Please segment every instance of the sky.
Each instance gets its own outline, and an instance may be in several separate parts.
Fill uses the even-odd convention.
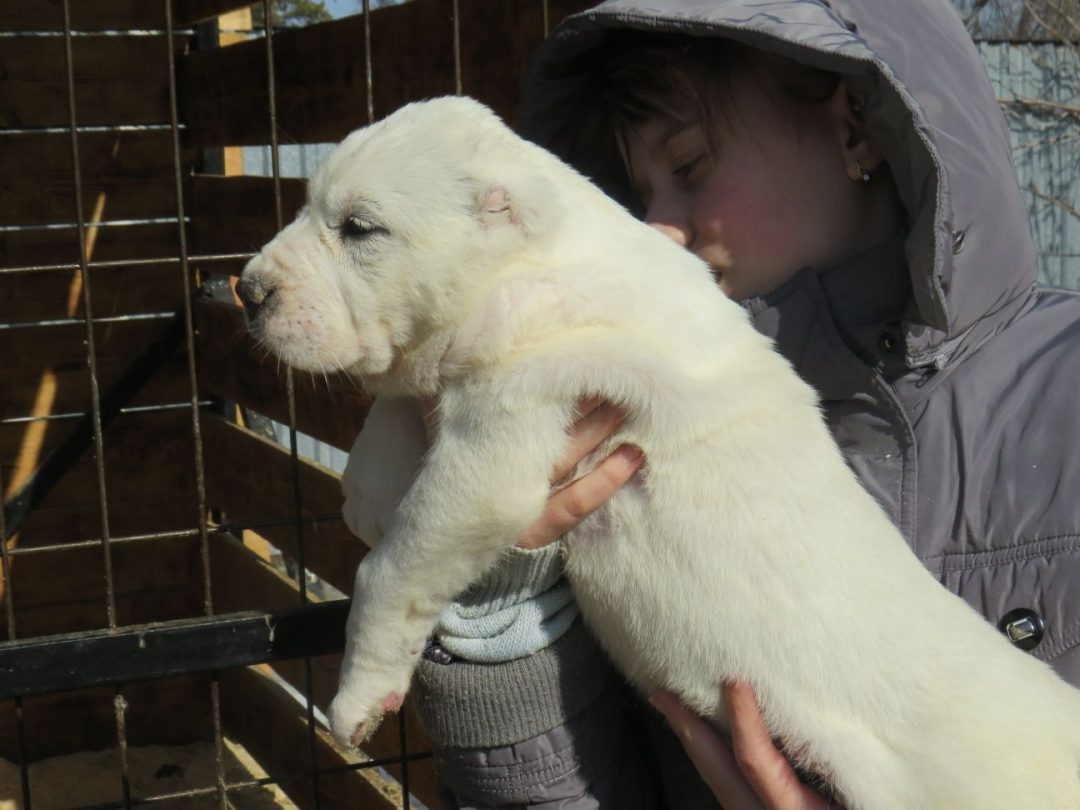
[[[325,0],[325,6],[335,18],[354,13],[358,10],[361,5],[361,0]]]

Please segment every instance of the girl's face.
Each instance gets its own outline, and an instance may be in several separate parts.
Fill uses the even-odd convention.
[[[628,134],[625,145],[629,173],[646,212],[645,220],[708,263],[724,293],[737,300],[770,292],[807,265],[824,266],[837,262],[888,237],[896,224],[881,225],[869,195],[874,183],[863,184],[857,162],[860,134],[854,129],[846,87],[841,85],[832,99],[808,109],[766,89],[750,75],[731,77],[732,113],[717,119],[710,144],[700,122],[690,117],[655,116]]]

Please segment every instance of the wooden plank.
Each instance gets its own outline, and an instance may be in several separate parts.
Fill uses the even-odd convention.
[[[455,92],[452,28],[453,4],[447,0],[419,0],[396,7],[379,9],[372,13],[372,69],[375,116],[381,118],[408,102]],[[543,4],[530,0],[458,0],[460,52],[461,92],[483,101],[512,126],[517,118],[519,98],[531,57],[544,36]],[[549,25],[553,29],[565,16],[595,5],[595,0],[549,0]]]
[[[79,126],[170,123],[168,47],[164,36],[90,36],[79,36],[73,40],[76,116]],[[0,107],[0,128],[26,128],[70,125],[64,37],[44,37],[8,37],[0,54],[0,97],[5,101]],[[175,39],[176,53],[182,53],[186,49],[187,37],[179,35]]]
[[[283,371],[279,371],[277,361],[267,356],[266,351],[255,347],[244,326],[242,312],[238,307],[210,301],[198,301],[195,310],[197,331],[196,342],[200,390],[214,396],[239,403],[283,423],[289,423]],[[295,392],[297,429],[341,449],[349,450],[364,421],[371,402],[351,380],[340,374],[331,375],[324,381],[299,372],[296,376]]]
[[[102,547],[77,547],[17,556],[11,559],[10,578],[15,615],[16,637],[20,639],[108,627],[104,556]],[[154,539],[114,545],[111,550],[116,619],[119,626],[194,617],[202,614],[202,588],[198,537]]]
[[[390,810],[401,805],[386,784],[381,791],[376,775],[358,771],[347,771],[320,775],[316,790],[310,778],[287,778],[311,768],[311,752],[317,769],[330,769],[360,761],[357,757],[339,751],[321,727],[314,730],[314,752],[311,748],[311,735],[304,709],[273,679],[266,667],[224,672],[220,679],[224,725],[229,737],[241,743],[271,777],[285,778],[279,785],[296,805],[304,810],[320,807],[326,810]]]
[[[277,32],[274,39],[277,121],[282,142],[308,143],[334,141],[368,122],[363,15],[358,15],[300,29]],[[377,119],[408,102],[456,92],[452,0],[417,0],[371,12],[373,106]],[[254,41],[219,50],[189,53],[180,63],[185,102],[184,118],[196,143],[205,145],[269,143],[268,97],[264,42]],[[487,103],[509,122],[516,118],[517,100],[531,54],[543,37],[542,7],[533,0],[459,0],[462,91]],[[555,3],[550,22],[554,25],[564,14],[586,6],[580,0]]]
[[[71,0],[70,6],[72,31],[81,32],[143,30],[164,30],[166,26],[163,0],[95,0],[91,2]],[[63,0],[38,0],[28,3],[23,0],[0,0],[0,31],[64,31]],[[246,5],[244,0],[173,0],[173,26],[190,26]]]
[[[174,16],[179,23],[191,24],[208,20],[247,5],[243,0],[174,0]]]
[[[364,76],[362,17],[350,18],[277,33],[274,37],[277,118],[282,143],[336,140],[366,119],[366,87]],[[178,64],[183,118],[194,143],[203,146],[270,143],[269,95],[264,42],[256,40],[219,49],[189,53]]]
[[[70,7],[72,31],[84,31],[165,29],[164,2],[149,0],[71,0]],[[29,2],[22,0],[0,0],[0,31],[64,31],[63,0],[36,0]],[[178,10],[174,9],[174,17],[179,25],[181,19]]]
[[[542,4],[525,0],[514,2],[493,2],[489,0],[461,0],[461,55],[463,70],[463,92],[484,101],[511,124],[516,120],[519,94],[533,53],[543,38],[543,23]]]
[[[20,340],[7,340],[4,332],[0,331],[0,348],[17,347],[29,352],[33,350],[32,335],[27,333],[34,331],[46,346],[61,347],[63,360],[51,364],[47,350],[42,356],[35,352],[33,357],[23,357],[10,372],[0,371],[0,416],[5,419],[20,419],[58,414],[87,413],[91,408],[91,393],[84,348],[82,356],[77,355],[79,335],[69,335],[71,344],[43,335],[43,330],[11,330],[20,333]],[[189,402],[191,397],[186,360],[178,355],[162,367],[131,400],[130,406],[152,406]],[[104,391],[122,373],[137,339],[142,336],[144,343],[154,337],[147,329],[129,333],[131,342],[123,353],[108,353],[114,344],[105,342],[105,352],[99,352],[99,388]]]
[[[336,141],[352,130],[368,123],[363,15],[358,15],[299,29],[277,32],[274,39],[277,120],[281,142],[303,143]],[[179,63],[185,102],[184,118],[196,143],[205,144],[264,144],[269,142],[268,95],[264,42],[254,41],[219,50],[191,53]],[[418,0],[372,12],[372,73],[376,84],[374,103],[377,118],[409,100],[454,93],[454,68],[451,0]]]
[[[222,613],[232,613],[250,610],[259,611],[272,611],[299,606],[300,598],[296,582],[256,555],[233,536],[218,532],[211,539],[211,579],[215,610]],[[316,706],[325,711],[336,691],[341,655],[325,655],[311,659],[312,683],[311,692]],[[272,664],[273,668],[303,694],[307,692],[303,662],[280,661]],[[396,742],[393,748],[380,752],[388,756],[397,754]]]
[[[372,74],[375,119],[381,118],[410,101],[455,93],[454,20],[454,3],[450,0],[416,0],[401,6],[376,10],[371,16]],[[457,26],[462,31],[473,25],[487,25],[486,19],[473,19],[469,3],[459,3],[460,18]],[[473,67],[462,50],[460,64],[463,88],[468,94]],[[517,8],[529,0],[491,0],[490,8],[502,2]],[[368,123],[366,119],[357,121],[354,127]]]
[[[71,324],[6,329],[0,330],[0,355],[6,359],[0,370],[0,417],[7,419],[25,416],[88,411],[91,407],[84,324],[76,322]],[[156,319],[112,322],[94,325],[99,388],[103,392],[118,378],[138,352],[165,329],[168,321]],[[181,354],[176,354],[130,403],[136,405],[154,405],[190,400],[190,387],[187,382],[186,361]]]
[[[293,517],[292,466],[287,448],[219,418],[206,415],[203,426],[207,498],[209,507],[221,510],[229,522],[248,523],[289,520]],[[310,570],[343,592],[350,594],[355,570],[367,551],[366,545],[352,534],[340,518],[304,528],[305,563]],[[343,501],[339,478],[335,473],[301,458],[298,471],[302,512],[306,517],[339,513]],[[298,542],[294,525],[258,527],[257,531],[290,557],[298,557]]]
[[[104,460],[111,535],[120,536],[191,529],[199,524],[194,475],[195,467],[190,410],[122,414],[104,431]],[[16,538],[21,547],[71,542],[102,537],[96,465],[92,448],[78,458],[43,501],[24,521]],[[60,422],[0,425],[0,470],[7,497],[65,435],[71,423]],[[33,425],[47,425],[45,432],[33,431]]]
[[[87,228],[86,233],[88,260],[101,262],[132,259],[155,258],[172,259],[180,254],[178,226],[174,223],[128,225],[105,225]],[[77,228],[34,229],[0,232],[0,268],[50,265],[55,264],[78,264],[80,256]]]
[[[188,211],[191,217],[191,252],[198,254],[211,254],[256,251],[272,238],[278,231],[273,179],[253,176],[234,176],[196,175],[191,179]],[[283,221],[287,223],[293,220],[306,201],[306,181],[298,179],[281,179]]]
[[[238,43],[246,40],[253,27],[253,6],[246,6],[241,8],[218,15],[217,21],[218,31],[218,46],[224,46]]]
[[[95,318],[181,310],[191,287],[183,284],[179,264],[164,264],[127,267],[92,267],[90,271],[91,308]],[[7,323],[25,323],[85,316],[81,274],[76,270],[58,271],[0,274],[0,321]]]
[[[217,614],[13,640],[0,646],[0,666],[6,677],[0,681],[0,693],[4,698],[25,696],[199,672],[214,671],[279,660],[288,660],[339,653],[343,646],[349,600],[340,599],[329,602],[313,603],[272,613],[251,611],[235,614]]]
[[[299,598],[295,583],[246,549],[234,538],[217,534],[211,547],[213,589],[222,610],[235,611],[250,609],[266,610],[295,605]],[[311,660],[311,694],[316,706],[325,711],[337,690],[340,656],[322,656]],[[432,760],[423,760],[409,764],[410,791],[431,808],[439,805],[434,767]],[[388,758],[400,755],[400,739],[396,720],[391,720],[382,726],[364,748],[365,753],[374,758]],[[308,691],[304,663],[297,661],[285,661],[273,663],[273,670],[303,694]],[[405,708],[407,750],[410,754],[429,750],[429,743],[411,708]],[[399,780],[402,776],[397,765],[388,768]]]
[[[33,697],[23,700],[26,732],[27,760],[31,762],[48,757],[113,747],[117,742],[114,689],[110,687]],[[199,675],[128,684],[123,687],[123,700],[127,703],[126,729],[130,745],[177,745],[213,739],[211,715],[209,675]],[[20,758],[13,701],[7,701],[0,708],[0,757],[16,763]]]
[[[163,130],[82,133],[79,137],[83,214],[86,223],[177,216],[175,173],[171,132]],[[0,148],[0,221],[6,226],[77,222],[70,134],[54,132],[34,132],[3,135]],[[192,153],[186,149],[180,157],[186,166],[194,159]]]

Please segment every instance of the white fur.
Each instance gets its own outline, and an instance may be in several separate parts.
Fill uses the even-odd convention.
[[[350,135],[314,175],[307,209],[244,270],[277,293],[251,327],[281,358],[303,370],[346,369],[380,398],[345,471],[346,518],[370,542],[384,536],[358,570],[341,686],[330,713],[334,733],[343,742],[364,736],[406,690],[423,643],[448,601],[481,575],[540,514],[579,399],[597,394],[630,413],[616,438],[646,451],[646,470],[566,539],[566,571],[591,628],[626,675],[644,692],[665,686],[704,716],[722,712],[722,683],[738,678],[754,686],[771,732],[836,786],[852,810],[1080,809],[1080,695],[1044,664],[1015,649],[970,607],[937,584],[845,464],[820,416],[814,393],[717,289],[704,264],[631,216],[550,154],[517,138],[483,107],[466,99],[440,99],[403,108],[384,121]],[[425,457],[421,421],[408,396],[439,394],[439,435]],[[340,236],[341,220],[359,211],[386,230],[358,241]]]

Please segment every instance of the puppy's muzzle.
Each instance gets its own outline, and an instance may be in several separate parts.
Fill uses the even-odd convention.
[[[246,314],[249,320],[254,321],[276,294],[276,287],[267,284],[257,278],[247,277],[240,280],[236,286],[236,292],[242,303]]]

